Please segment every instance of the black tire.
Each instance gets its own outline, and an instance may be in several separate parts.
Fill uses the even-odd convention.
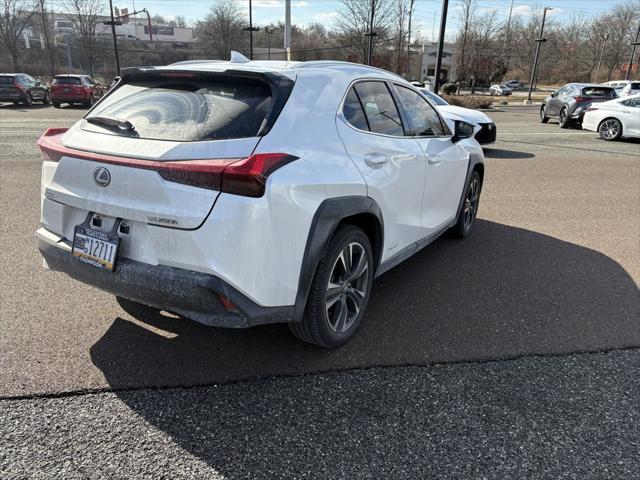
[[[559,115],[559,127],[565,129],[569,127],[569,122],[568,113],[566,108],[562,108]]]
[[[61,104],[58,102],[53,102],[53,106],[56,108],[61,108]]]
[[[543,104],[540,110],[540,122],[543,123],[548,123],[549,119],[549,118],[550,117],[546,116],[546,105]]]
[[[27,107],[31,107],[33,104],[33,98],[30,92],[27,92],[24,99],[23,100],[23,105]]]
[[[460,238],[465,238],[471,235],[477,214],[479,205],[480,196],[482,188],[482,180],[478,171],[474,169],[464,194],[464,200],[456,224],[452,229],[453,234]]]
[[[305,311],[301,322],[289,324],[293,334],[302,341],[324,348],[336,348],[347,342],[357,330],[367,307],[370,295],[374,268],[372,247],[367,235],[358,227],[351,225],[344,225],[337,229],[330,241],[325,255],[318,264],[310,289]],[[330,289],[330,281],[335,286]],[[366,261],[366,267],[361,263]]]
[[[12,102],[14,106],[19,106],[20,102],[18,101],[14,101]]]
[[[48,91],[46,91],[44,96],[43,101],[42,99],[43,104],[48,105],[51,103],[51,99],[50,94]]]
[[[90,99],[85,102],[83,102],[83,105],[86,107],[92,107],[95,102],[94,96],[92,95],[90,95]]]
[[[599,124],[598,129],[598,133],[600,137],[604,140],[609,141],[614,141],[619,139],[622,135],[623,131],[623,127],[621,123],[618,119],[614,118],[606,118]]]

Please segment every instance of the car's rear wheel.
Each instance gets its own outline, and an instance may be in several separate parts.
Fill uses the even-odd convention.
[[[29,107],[33,105],[33,100],[32,96],[30,92],[27,92],[27,93],[23,101],[23,105]]]
[[[559,118],[559,124],[560,128],[568,128],[569,124],[568,113],[566,108],[564,108],[560,111]]]
[[[84,106],[91,107],[95,102],[94,96],[92,95],[91,94],[89,98],[85,103],[84,101]]]
[[[478,171],[474,170],[469,181],[461,210],[458,217],[456,225],[452,229],[455,235],[461,238],[467,238],[472,232],[478,210],[481,190],[482,188],[482,180]]]
[[[621,122],[617,119],[613,118],[607,118],[601,122],[598,128],[598,133],[600,137],[605,140],[610,141],[616,140],[620,138],[622,134],[622,126]]]
[[[58,102],[53,102],[53,106],[56,108],[60,108],[61,106],[62,105]]]
[[[346,225],[339,228],[332,237],[324,257],[320,260],[313,279],[304,315],[301,322],[290,324],[290,328],[294,335],[304,341],[325,348],[335,348],[347,342],[357,330],[360,324],[369,300],[373,278],[373,254],[371,244],[366,234],[358,226]]]
[[[547,123],[549,119],[549,118],[546,114],[546,105],[543,104],[540,110],[540,122],[543,123]]]

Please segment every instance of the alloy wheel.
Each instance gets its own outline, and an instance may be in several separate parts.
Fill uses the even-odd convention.
[[[473,223],[476,215],[479,201],[480,189],[480,183],[478,178],[474,177],[470,184],[467,192],[467,196],[465,200],[464,209],[464,226],[465,230],[469,229]]]
[[[332,268],[327,287],[325,305],[326,314],[329,326],[334,332],[345,332],[353,325],[359,314],[367,292],[369,263],[367,254],[363,246],[357,242],[351,242],[344,247],[336,259]]]
[[[607,140],[616,139],[619,133],[619,126],[618,121],[611,119],[605,121],[600,125],[599,132],[601,137]]]

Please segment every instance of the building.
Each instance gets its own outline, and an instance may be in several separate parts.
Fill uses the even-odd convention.
[[[454,51],[455,45],[445,43],[443,47],[443,52],[440,76],[440,84],[455,81],[456,77]],[[421,80],[423,81],[427,79],[434,80],[437,57],[438,45],[435,43],[424,45],[422,55]]]

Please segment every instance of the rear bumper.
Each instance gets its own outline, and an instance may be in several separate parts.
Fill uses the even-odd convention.
[[[21,93],[4,93],[0,94],[0,102],[8,102],[21,101],[24,99],[24,95]]]
[[[68,95],[61,95],[51,95],[52,101],[63,103],[68,102],[83,102],[88,100],[87,96],[82,94]]]
[[[75,260],[71,255],[71,246],[68,241],[42,228],[36,232],[39,250],[51,270],[63,272],[77,280],[113,294],[133,301],[171,312],[209,326],[232,328],[244,328],[262,324],[291,322],[294,316],[294,306],[268,307],[258,305],[234,288],[216,276],[203,273],[160,265],[151,265],[123,258],[119,258],[114,272],[105,271]],[[221,302],[220,295],[226,297],[235,307],[235,311],[228,311]]]

